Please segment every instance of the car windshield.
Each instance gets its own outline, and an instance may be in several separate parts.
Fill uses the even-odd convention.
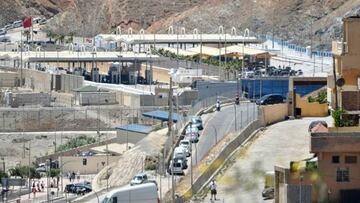
[[[135,175],[134,180],[142,180],[143,179],[142,176],[136,176]]]

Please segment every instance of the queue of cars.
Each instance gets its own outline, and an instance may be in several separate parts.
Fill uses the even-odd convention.
[[[91,183],[87,181],[85,181],[81,183],[75,183],[67,184],[65,187],[64,191],[67,193],[72,193],[80,195],[84,195],[92,191]]]
[[[202,120],[200,116],[193,116],[189,125],[186,127],[184,139],[180,141],[178,146],[174,149],[173,156],[172,160],[171,160],[169,165],[168,172],[169,174],[180,175],[184,175],[184,170],[188,168],[187,159],[187,158],[191,156],[192,150],[192,144],[198,142],[200,134],[199,133],[200,130],[203,130],[203,125]]]
[[[279,66],[278,68],[274,66],[269,66],[265,68],[265,66],[257,66],[259,67],[254,67],[244,72],[244,77],[247,78],[267,77],[269,77],[274,76],[279,77],[300,76],[303,75],[303,71],[301,69],[297,70],[295,70],[290,67],[281,67]]]

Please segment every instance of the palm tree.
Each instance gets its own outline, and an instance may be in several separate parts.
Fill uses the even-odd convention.
[[[49,39],[50,43],[52,40],[52,38],[55,38],[55,34],[50,31],[48,31],[46,35]]]
[[[24,30],[23,33],[26,37],[26,42],[28,45],[28,43],[30,36],[30,30]]]

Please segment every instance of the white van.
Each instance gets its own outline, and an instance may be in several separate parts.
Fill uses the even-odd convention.
[[[146,183],[144,184],[132,186],[127,186],[117,189],[115,189],[108,193],[101,203],[160,203],[160,200],[158,196],[157,187],[155,184],[151,183]]]
[[[186,159],[187,155],[186,157],[186,149],[182,147],[176,147],[174,150],[173,158],[180,157],[182,157]]]

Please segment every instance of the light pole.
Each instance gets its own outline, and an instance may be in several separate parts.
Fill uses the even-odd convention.
[[[28,198],[30,201],[31,195],[31,169],[30,171],[31,163],[31,140],[29,140],[29,147],[24,149],[28,150],[28,166],[29,164],[28,169],[28,181],[29,191]]]

